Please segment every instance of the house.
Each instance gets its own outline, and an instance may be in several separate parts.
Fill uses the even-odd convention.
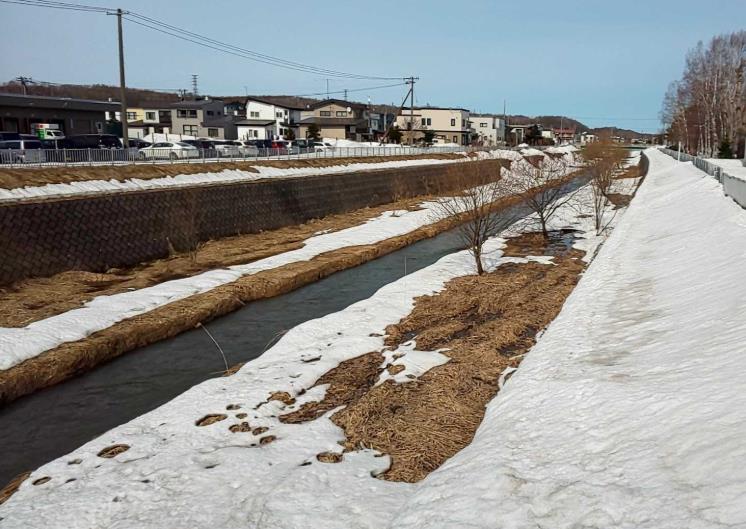
[[[488,146],[504,145],[505,141],[505,123],[504,119],[498,117],[490,114],[471,114],[469,119],[472,132],[472,136],[478,144]]]
[[[234,121],[231,117],[224,114],[224,102],[219,99],[202,98],[204,99],[186,100],[171,104],[171,118],[172,124],[171,133],[180,134],[196,137],[204,137],[218,139],[237,139],[237,129]]]
[[[106,132],[107,112],[114,112],[121,107],[118,102],[67,98],[10,94],[0,94],[0,130],[28,134],[32,133],[32,125],[39,123],[57,124],[64,135],[98,133]]]
[[[246,98],[245,111],[245,119],[237,122],[239,139],[283,139],[298,136],[295,130],[300,119],[302,111],[306,109],[308,104],[314,104],[318,100],[291,96],[250,96]]]
[[[426,106],[424,107],[404,108],[397,118],[397,125],[403,132],[402,142],[415,143],[422,140],[425,136],[425,131],[432,131],[433,143],[455,143],[461,145],[466,145],[470,143],[470,114],[468,110],[460,108],[451,108]]]
[[[127,108],[128,130],[128,134],[130,138],[142,138],[148,134],[157,133],[170,133],[172,126],[170,106],[172,102],[147,102],[143,107],[131,108]]]
[[[573,143],[575,139],[576,128],[554,128],[553,131],[557,144]]]
[[[235,118],[246,118],[246,103],[245,98],[237,97],[230,98],[224,99],[224,115],[229,116]]]
[[[593,143],[599,140],[598,136],[594,134],[588,132],[584,132],[579,135],[578,141],[579,140],[580,145],[585,145],[591,143]]]
[[[369,140],[373,134],[371,133],[368,107],[364,104],[335,99],[327,99],[307,106],[307,108],[301,111],[301,119],[297,122],[298,128],[298,137],[308,137],[308,129],[313,123],[318,127],[320,136],[325,138],[344,139],[359,141]]]

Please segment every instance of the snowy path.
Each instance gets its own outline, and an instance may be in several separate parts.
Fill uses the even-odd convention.
[[[649,150],[650,170],[634,201],[558,316],[523,362],[516,374],[491,404],[472,444],[423,481],[415,494],[405,502],[390,527],[403,528],[446,527],[491,528],[601,528],[660,529],[746,527],[746,311],[746,212],[725,197],[716,181],[689,164],[678,164],[665,154]]]

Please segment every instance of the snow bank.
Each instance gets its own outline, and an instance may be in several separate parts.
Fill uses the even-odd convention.
[[[717,182],[689,164],[680,164],[656,150],[647,150],[651,169],[635,200],[560,312],[501,393],[491,402],[473,443],[424,480],[389,525],[396,528],[453,527],[486,528],[503,527],[619,527],[660,529],[746,527],[746,444],[746,356],[741,352],[746,341],[746,284],[742,278],[746,253],[746,212],[724,196]]]
[[[410,495],[424,485],[388,482],[373,478],[388,468],[390,459],[369,449],[344,454],[344,460],[336,464],[320,463],[315,455],[327,451],[340,453],[344,433],[328,419],[335,411],[305,424],[282,424],[276,416],[323,397],[326,386],[311,388],[317,379],[340,362],[377,350],[392,358],[395,353],[404,355],[396,361],[406,369],[393,377],[406,384],[408,373],[417,376],[449,359],[440,352],[417,351],[412,343],[403,344],[395,351],[384,351],[385,327],[411,313],[416,297],[437,292],[452,278],[474,273],[473,258],[466,252],[458,252],[379,289],[373,296],[336,313],[301,324],[287,332],[273,347],[230,377],[215,378],[199,384],[160,408],[114,429],[68,455],[39,468],[0,509],[0,519],[10,527],[130,527],[161,529],[165,527],[286,529],[305,527],[337,529],[390,527],[391,518],[402,512]],[[485,244],[485,268],[490,271],[504,262],[537,261],[551,267],[551,257],[502,258],[504,239],[494,238]],[[95,455],[112,444],[127,444],[130,449],[112,459],[103,459]],[[273,391],[286,391],[298,401],[284,410],[279,402],[267,400]],[[202,428],[194,423],[208,414],[226,414],[229,418]],[[228,427],[244,421],[252,428],[267,428],[262,433],[231,433]],[[590,219],[581,217],[572,220],[579,229],[591,229]],[[436,500],[428,507],[434,511],[449,507]],[[274,442],[261,445],[261,437],[276,436]],[[32,482],[47,476],[51,480],[36,486]],[[574,209],[565,208],[563,215],[569,219]],[[437,522],[427,527],[445,526]]]
[[[728,174],[738,179],[746,180],[746,166],[744,166],[742,160],[734,159],[707,159],[707,161],[719,166]]]

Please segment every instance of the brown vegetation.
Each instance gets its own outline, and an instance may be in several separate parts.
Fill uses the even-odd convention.
[[[95,180],[112,180],[122,181],[135,178],[144,180],[172,176],[211,172],[216,173],[226,170],[240,170],[256,173],[255,167],[296,168],[310,168],[329,167],[354,163],[376,163],[397,160],[438,159],[463,159],[463,155],[456,153],[438,153],[434,154],[337,158],[312,158],[293,160],[251,160],[234,162],[184,163],[164,163],[106,166],[95,166],[19,168],[0,168],[0,188],[11,189],[28,186]]]
[[[301,422],[315,419],[325,412],[340,406],[346,406],[332,416],[332,421],[345,430],[345,451],[371,447],[392,457],[392,465],[382,477],[390,480],[412,482],[419,481],[470,442],[483,417],[485,406],[497,394],[500,375],[509,367],[517,366],[523,354],[534,344],[536,334],[554,318],[576,283],[583,268],[582,252],[571,249],[572,233],[551,232],[549,246],[541,233],[524,235],[508,242],[507,255],[550,254],[555,256],[555,266],[534,263],[501,265],[495,272],[453,279],[439,294],[417,298],[414,310],[403,320],[387,329],[386,345],[393,349],[414,336],[418,350],[445,349],[451,361],[430,370],[418,379],[400,385],[390,380],[374,387],[381,370],[382,354],[374,352],[344,362],[321,377],[316,384],[331,384],[323,401],[305,404],[300,410],[281,416],[283,422]]]
[[[31,472],[25,472],[17,476],[1,489],[0,490],[0,505],[7,501],[18,489],[25,480],[30,476]]]

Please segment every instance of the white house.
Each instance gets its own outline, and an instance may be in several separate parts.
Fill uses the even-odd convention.
[[[305,101],[300,98],[289,96],[249,96],[246,101],[245,111],[247,118],[236,123],[239,128],[238,134],[240,139],[285,139],[291,130],[301,118],[301,111],[305,109]]]
[[[483,145],[490,146],[503,145],[505,141],[505,121],[501,118],[492,115],[482,114],[470,114],[469,120],[476,140]]]

